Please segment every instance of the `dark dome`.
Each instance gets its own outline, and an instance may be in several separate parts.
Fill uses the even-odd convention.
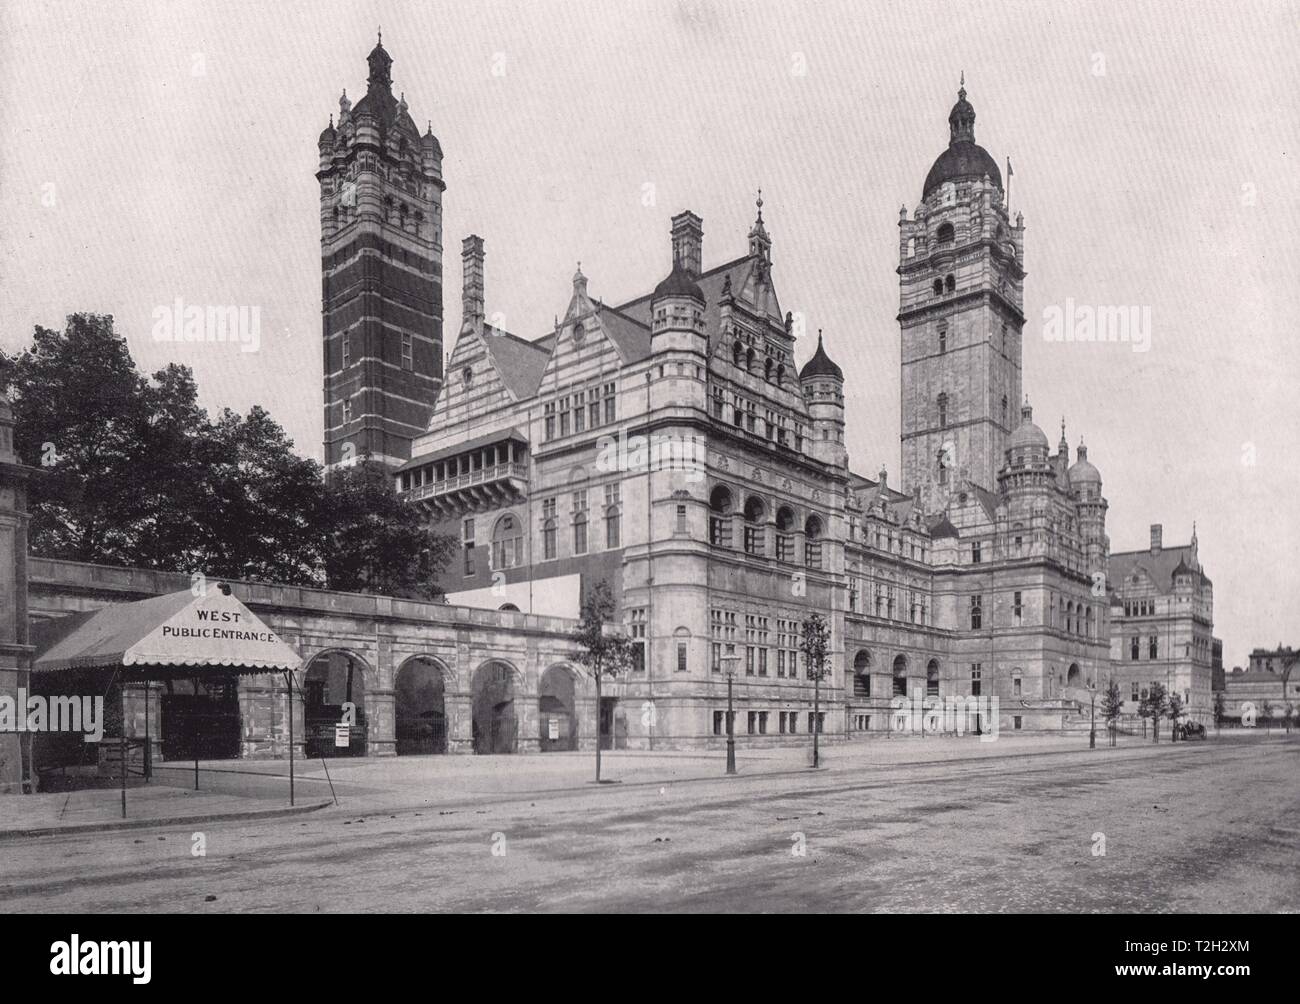
[[[321,133],[318,140],[318,145],[333,144],[336,137],[336,132],[333,125],[331,116],[331,122]]]
[[[926,198],[937,188],[946,182],[963,180],[980,180],[987,174],[997,187],[1002,188],[1002,178],[996,161],[984,148],[973,142],[957,141],[949,146],[936,160],[926,177],[922,199]]]
[[[964,82],[958,93],[958,99],[949,113],[950,137],[949,147],[935,161],[926,178],[923,191],[922,201],[944,183],[962,180],[981,180],[986,174],[998,188],[1002,188],[1002,178],[996,161],[985,149],[975,143],[974,126],[976,115],[974,108],[966,98]]]
[[[821,333],[819,331],[819,339],[817,349],[814,355],[800,370],[799,377],[801,381],[813,377],[830,377],[843,381],[843,374],[841,368],[830,359],[824,349]]]
[[[692,298],[702,304],[706,302],[703,292],[695,280],[691,272],[679,263],[675,264],[669,275],[657,285],[652,295],[652,301],[664,297],[680,296]]]

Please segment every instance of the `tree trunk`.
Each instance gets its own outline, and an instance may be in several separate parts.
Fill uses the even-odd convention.
[[[818,674],[815,678],[814,683],[814,697],[813,744],[813,768],[819,767],[819,738],[820,732],[819,699],[820,669]]]
[[[601,677],[598,671],[595,675],[596,693],[596,782],[599,783],[601,779],[601,745],[602,741],[601,730],[602,707],[601,694]]]

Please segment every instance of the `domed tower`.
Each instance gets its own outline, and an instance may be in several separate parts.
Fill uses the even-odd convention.
[[[442,150],[430,127],[422,137],[403,98],[392,95],[392,60],[380,41],[368,55],[368,91],[354,106],[343,92],[336,124],[334,118],[318,138],[323,286],[324,459],[327,470],[368,454],[384,463],[399,464],[409,458],[412,438],[425,433],[442,381],[443,347],[442,267]]]
[[[1086,567],[1089,572],[1104,571],[1109,553],[1109,540],[1105,530],[1105,523],[1108,504],[1102,494],[1102,481],[1099,471],[1088,459],[1087,446],[1081,441],[1078,448],[1076,461],[1068,470],[1070,493],[1076,504]]]
[[[1048,491],[1054,486],[1056,474],[1051,462],[1049,441],[1041,428],[1033,422],[1031,405],[1026,400],[1021,409],[1021,422],[1007,439],[1004,453],[1005,463],[998,477],[998,489],[1012,496]]]
[[[817,350],[799,372],[800,386],[812,420],[811,437],[807,450],[813,457],[825,463],[841,467],[847,466],[848,460],[844,439],[845,417],[843,392],[844,380],[841,368],[825,352],[822,333],[819,329]]]
[[[697,280],[701,273],[702,249],[702,219],[691,211],[684,211],[673,218],[671,231],[673,263],[670,273],[656,286],[651,297],[651,352],[657,364],[662,365],[665,378],[652,386],[651,395],[656,405],[690,405],[703,409],[708,346],[704,316],[706,300]]]
[[[949,115],[950,140],[927,174],[920,203],[909,220],[905,206],[900,212],[900,237],[901,437],[904,490],[920,489],[923,509],[930,514],[944,508],[954,469],[979,486],[992,490],[1003,461],[1006,441],[1016,424],[1014,410],[1022,392],[1021,339],[1023,324],[1023,224],[1009,219],[1002,175],[994,158],[974,141],[975,112],[965,93],[964,79]]]

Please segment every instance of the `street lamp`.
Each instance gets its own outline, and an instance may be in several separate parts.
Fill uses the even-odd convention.
[[[1095,749],[1095,705],[1097,690],[1095,681],[1089,680],[1087,684],[1087,688],[1090,693],[1091,700],[1090,711],[1090,749]]]
[[[739,658],[735,651],[735,643],[728,643],[721,659],[723,663],[727,679],[727,736],[726,747],[727,751],[726,766],[726,774],[733,775],[737,774],[735,756],[734,717],[732,698],[733,694],[733,682]]]

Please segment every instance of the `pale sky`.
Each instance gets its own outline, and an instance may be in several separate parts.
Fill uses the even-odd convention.
[[[1026,221],[1025,390],[1053,444],[1064,415],[1072,450],[1082,434],[1104,479],[1113,551],[1146,547],[1149,522],[1163,522],[1166,543],[1184,543],[1197,520],[1202,561],[1216,588],[1215,623],[1229,669],[1255,647],[1297,643],[1300,384],[1297,129],[1300,73],[1297,3],[961,3],[617,2],[451,3],[47,3],[6,1],[0,9],[0,343],[11,352],[76,310],[112,313],[146,372],[175,359],[193,366],[206,407],[266,405],[308,456],[321,454],[320,261],[316,139],[345,88],[359,100],[378,24],[415,122],[431,120],[445,152],[445,347],[460,327],[460,238],[473,231],[487,241],[487,312],[528,338],[544,334],[568,301],[575,262],[581,260],[593,294],[615,304],[650,289],[669,270],[669,217],[687,207],[704,217],[706,267],[742,254],[761,184],[781,304],[808,319],[799,361],[811,354],[817,327],[845,372],[853,469],[898,473],[897,221],[899,205],[916,206],[926,172],[948,141],[946,117],[964,69],[979,143],[1015,170],[1010,200]],[[181,298],[185,303],[259,306],[261,350],[152,342],[152,312]],[[1151,348],[1045,342],[1043,309],[1067,304],[1150,307]]]

